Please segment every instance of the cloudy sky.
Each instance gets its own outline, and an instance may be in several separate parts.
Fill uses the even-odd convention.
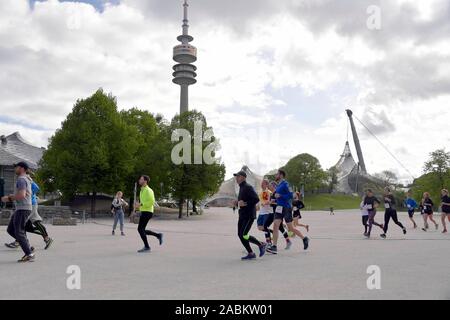
[[[403,0],[190,0],[190,32],[195,38],[193,43],[198,49],[198,83],[190,89],[190,106],[205,113],[222,145],[221,156],[227,167],[227,177],[246,163],[255,171],[262,174],[285,163],[287,159],[299,153],[308,152],[318,157],[325,169],[336,163],[347,139],[347,120],[344,110],[349,107],[397,156],[414,176],[421,175],[423,163],[432,150],[450,146],[450,0],[411,1]],[[98,0],[70,1],[0,0],[0,135],[19,131],[29,141],[39,146],[46,146],[48,139],[70,111],[76,99],[89,96],[100,87],[116,96],[121,109],[137,107],[171,118],[179,109],[179,88],[171,82],[172,49],[181,30],[182,0]],[[410,175],[386,153],[377,141],[357,122],[368,169],[372,174],[389,168],[403,179],[410,179]],[[373,5],[381,9],[380,29],[368,28],[367,22],[373,12]]]

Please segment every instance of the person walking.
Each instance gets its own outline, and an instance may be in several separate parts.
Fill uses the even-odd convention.
[[[444,229],[442,233],[446,233],[448,232],[446,224],[446,220],[447,218],[450,223],[450,201],[449,192],[446,188],[441,191],[441,209],[442,213],[441,215],[441,219],[443,226]]]
[[[163,234],[154,232],[146,229],[148,223],[153,216],[154,210],[155,199],[153,190],[149,186],[148,184],[150,180],[149,176],[144,175],[139,178],[139,184],[141,188],[140,193],[139,202],[134,205],[140,212],[140,217],[138,225],[138,232],[145,246],[137,252],[140,253],[146,253],[152,251],[148,242],[147,235],[153,236],[159,240],[159,244],[162,245],[163,243]]]
[[[125,237],[124,228],[124,207],[128,207],[128,203],[123,199],[123,193],[122,191],[118,191],[113,201],[112,202],[112,208],[113,206],[112,212],[114,215],[114,221],[113,226],[112,235],[115,235],[115,230],[117,226],[118,223],[120,223],[120,227],[121,235]]]
[[[386,237],[389,225],[389,224],[391,218],[397,226],[398,225],[402,230],[405,236],[407,232],[406,229],[400,221],[399,223],[396,207],[396,202],[395,198],[392,193],[390,188],[386,186],[384,195],[385,215],[383,232],[384,233],[380,235],[384,240]]]
[[[251,185],[246,182],[247,175],[244,171],[240,171],[234,175],[236,182],[239,186],[239,191],[237,203],[239,216],[238,223],[238,236],[242,244],[247,251],[247,255],[241,258],[241,260],[251,260],[256,259],[256,255],[251,248],[250,243],[257,245],[259,249],[259,256],[263,257],[266,251],[266,244],[261,242],[249,234],[250,231],[256,217],[256,206],[259,202],[259,198],[254,189]]]
[[[7,231],[10,236],[17,240],[25,255],[17,262],[32,262],[35,260],[35,256],[31,249],[26,233],[25,227],[32,210],[32,192],[31,183],[27,175],[27,171],[29,168],[28,164],[24,162],[20,162],[14,165],[15,173],[17,176],[14,194],[2,197],[1,202],[14,202],[15,206],[15,211],[8,225]]]

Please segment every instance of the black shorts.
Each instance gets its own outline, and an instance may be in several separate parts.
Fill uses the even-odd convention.
[[[293,214],[293,218],[303,219],[302,218],[300,210],[296,210],[298,211],[294,211]]]
[[[282,213],[276,213],[275,211],[275,220],[283,220],[287,223],[289,223],[293,222],[292,209],[283,207],[283,209]]]
[[[411,219],[414,215],[415,211],[413,210],[409,210],[408,213],[408,214]]]

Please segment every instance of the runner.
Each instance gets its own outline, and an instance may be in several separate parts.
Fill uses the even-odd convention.
[[[269,181],[264,179],[261,183],[262,192],[259,195],[260,204],[260,208],[258,217],[257,222],[258,229],[265,232],[266,242],[269,243],[271,242],[271,234],[267,227],[265,227],[266,222],[269,217],[272,210],[271,205],[271,201],[270,199],[272,194],[268,187],[269,187]]]
[[[383,229],[384,233],[380,235],[385,240],[388,229],[389,224],[391,217],[395,224],[396,224],[403,230],[403,234],[407,233],[406,229],[398,220],[398,216],[396,208],[396,202],[395,198],[392,193],[390,188],[386,186],[385,191],[384,200],[385,210],[385,214],[384,227]]]
[[[277,206],[276,203],[275,193],[277,184],[275,182],[271,182],[269,185],[269,189],[271,193],[270,200],[271,211],[267,218],[265,222],[264,229],[266,236],[268,247],[269,249],[272,244],[272,240],[271,235],[273,232],[273,230],[269,228],[273,223],[274,222],[275,210]],[[289,250],[290,249],[292,245],[292,241],[290,240],[289,235],[285,228],[283,224],[280,224],[279,230],[283,235],[284,239],[285,237],[286,245],[285,250]]]
[[[415,210],[418,206],[417,202],[412,198],[412,192],[410,189],[407,193],[407,198],[405,201],[408,210],[408,214],[409,218],[413,224],[415,230],[417,227],[417,225],[413,217],[415,212]]]
[[[293,226],[293,222],[291,201],[294,194],[290,191],[288,182],[285,179],[286,175],[285,170],[279,169],[276,175],[276,180],[278,184],[277,188],[275,192],[275,196],[277,200],[277,206],[275,211],[273,235],[273,244],[268,250],[269,253],[277,254],[277,244],[279,227],[283,223],[283,219],[286,222],[289,232],[294,234],[300,237],[303,241],[304,246],[304,250],[307,250],[309,246],[309,238],[304,236],[300,231]]]
[[[423,207],[422,213],[424,221],[424,228],[421,229],[426,232],[427,231],[429,227],[428,220],[431,220],[435,225],[436,230],[438,230],[439,226],[437,222],[434,220],[433,213],[433,208],[434,204],[430,196],[429,192],[425,192],[422,199],[421,203],[422,209]]]
[[[113,206],[112,212],[114,215],[114,222],[113,226],[112,235],[115,235],[115,230],[117,226],[118,222],[120,222],[120,227],[121,235],[125,237],[124,228],[124,212],[123,208],[124,206],[128,206],[128,203],[122,198],[124,194],[120,191],[118,191],[112,203],[112,208]]]
[[[380,205],[380,201],[375,197],[372,190],[369,188],[366,192],[366,196],[364,199],[364,206],[367,208],[368,212],[368,232],[367,232],[365,237],[370,238],[371,233],[373,225],[375,225],[381,228],[382,229],[384,228],[383,224],[378,224],[380,223],[375,222],[376,210],[379,206]]]
[[[52,245],[53,241],[49,236],[45,227],[42,223],[42,219],[38,212],[38,207],[37,194],[40,190],[39,186],[34,182],[30,173],[27,177],[31,184],[32,192],[32,211],[30,216],[26,223],[25,228],[25,232],[32,233],[37,235],[42,236],[45,243],[45,251]],[[17,248],[20,246],[17,240],[13,242],[4,245],[10,248]],[[35,247],[30,247],[33,252]]]
[[[35,257],[31,250],[29,242],[26,235],[25,226],[27,220],[31,214],[32,208],[32,193],[31,184],[26,174],[29,167],[25,162],[20,162],[14,165],[15,173],[17,176],[14,195],[11,195],[2,197],[2,202],[15,202],[15,211],[8,225],[7,231],[12,237],[18,241],[25,255],[17,262],[30,262],[34,261]]]
[[[138,231],[144,244],[144,248],[138,250],[138,253],[144,253],[152,251],[148,243],[147,234],[156,237],[159,241],[159,245],[163,244],[163,233],[156,233],[150,230],[145,230],[148,223],[153,216],[155,200],[154,193],[152,189],[148,185],[150,178],[145,175],[140,177],[139,182],[138,182],[141,188],[140,193],[139,202],[134,205],[140,212],[140,217],[138,227]]]
[[[360,206],[362,217],[362,223],[365,229],[364,234],[364,236],[367,236],[368,232],[368,227],[369,213],[367,207],[364,203],[365,199],[365,197],[363,197]]]
[[[240,258],[243,260],[251,260],[256,259],[256,255],[251,248],[250,243],[257,245],[259,249],[259,255],[260,257],[264,256],[267,246],[259,241],[254,237],[249,234],[253,223],[256,218],[256,206],[259,202],[258,196],[252,186],[246,182],[247,174],[243,171],[233,174],[239,187],[239,193],[237,203],[239,216],[238,225],[238,236],[243,245],[248,252],[247,256]]]
[[[302,218],[300,209],[306,208],[302,200],[302,196],[300,192],[296,192],[295,195],[292,205],[293,205],[293,223],[294,227],[304,227],[309,233],[309,225],[306,225],[298,222],[302,219]]]
[[[446,224],[446,217],[450,223],[450,201],[449,192],[447,189],[443,189],[441,192],[441,207],[442,213],[441,218],[443,225],[444,229],[442,233],[446,233],[448,232]]]

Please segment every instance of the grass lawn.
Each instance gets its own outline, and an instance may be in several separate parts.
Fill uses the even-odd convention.
[[[304,202],[307,210],[324,210],[328,211],[332,206],[335,210],[354,209],[358,209],[362,198],[349,195],[322,194],[317,195],[306,195]]]

